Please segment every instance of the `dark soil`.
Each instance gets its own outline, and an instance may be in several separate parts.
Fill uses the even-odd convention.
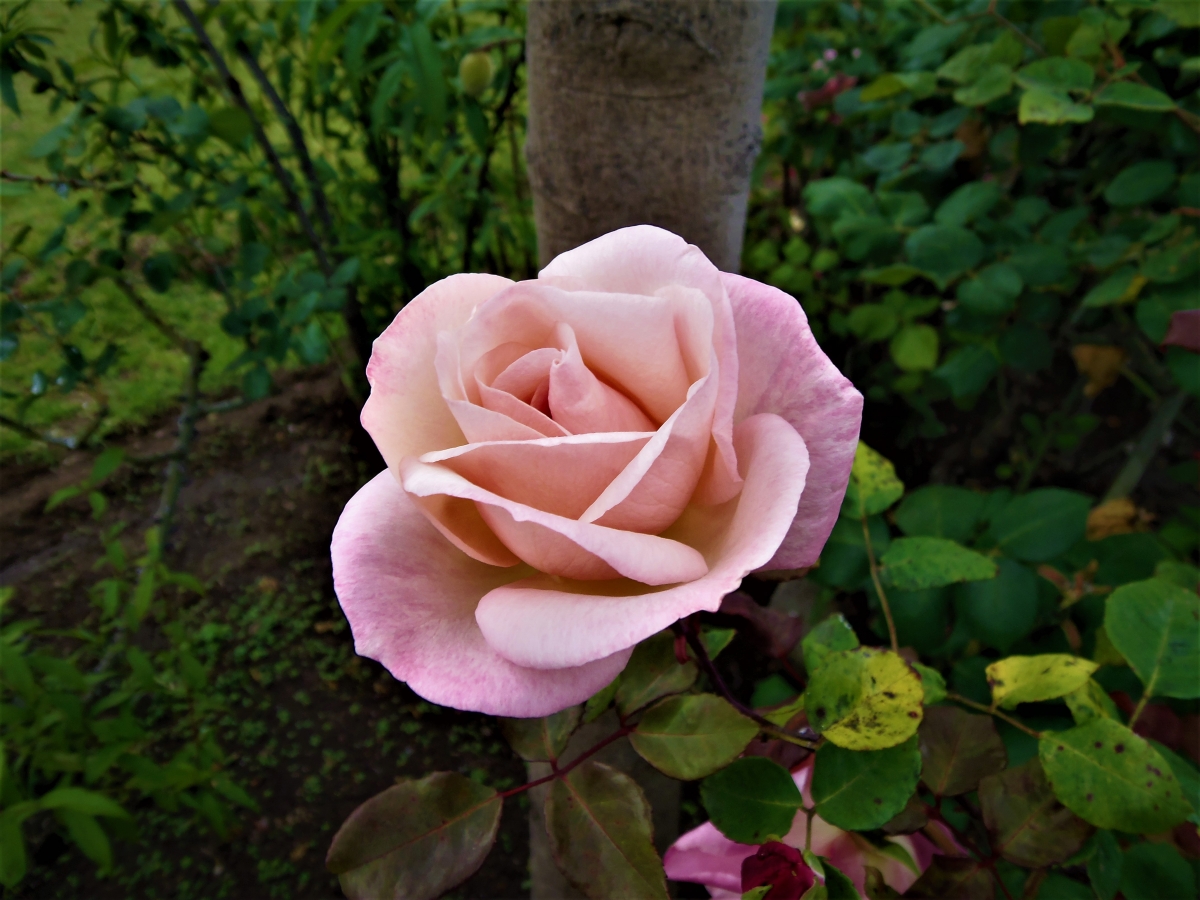
[[[208,660],[213,698],[225,710],[214,718],[220,744],[232,758],[228,773],[258,801],[259,811],[246,811],[223,841],[183,810],[172,814],[147,801],[134,810],[137,829],[130,839],[116,842],[117,871],[105,878],[55,832],[52,818],[28,823],[31,869],[14,896],[42,900],[53,898],[329,898],[343,895],[323,863],[332,835],[353,808],[402,777],[420,777],[433,770],[455,770],[502,789],[524,781],[524,766],[510,751],[490,717],[429,706],[372,661],[355,656],[348,627],[332,592],[328,537],[344,504],[381,464],[359,444],[354,412],[334,375],[318,373],[292,383],[278,396],[231,414],[203,422],[170,542],[169,565],[195,575],[207,586],[206,594],[171,611],[191,627],[213,632]],[[135,558],[158,503],[160,467],[127,467],[103,488],[111,507],[99,524],[82,498],[42,513],[51,492],[82,480],[92,459],[79,453],[47,471],[7,472],[0,496],[0,585],[14,585],[16,617],[36,616],[47,629],[85,626],[98,616],[87,590],[99,578],[100,530],[124,520],[127,551]],[[528,820],[523,796],[508,801],[498,841],[480,870],[449,896],[487,900],[528,896]],[[169,419],[159,429],[126,439],[127,453],[143,455],[168,449],[174,437]]]

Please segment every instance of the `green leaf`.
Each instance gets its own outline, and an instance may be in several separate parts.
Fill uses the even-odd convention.
[[[955,102],[963,106],[983,106],[1006,95],[1011,91],[1013,83],[1013,71],[1009,65],[994,63],[985,68],[974,82],[954,91],[953,96]]]
[[[1146,282],[1144,278],[1138,278],[1137,270],[1133,266],[1128,266],[1111,275],[1091,289],[1085,296],[1081,305],[1086,308],[1095,308],[1108,306],[1129,301],[1135,298],[1137,289]],[[1135,279],[1139,282],[1136,286]]]
[[[984,778],[979,785],[978,795],[984,821],[994,842],[993,847],[1006,861],[1028,868],[1035,868],[1063,862],[1081,849],[1092,833],[1092,827],[1060,803],[1049,783],[1037,758],[1032,758],[1023,765]]]
[[[766,757],[746,757],[734,761],[730,765],[705,779],[701,784],[701,798],[714,826],[730,840],[747,844],[760,844],[772,839],[778,840],[790,830],[797,811],[803,804],[801,794],[787,770]]]
[[[937,75],[941,78],[952,81],[958,84],[967,84],[978,78],[988,64],[988,57],[991,48],[989,44],[975,44],[964,48],[960,50],[938,68]]]
[[[608,709],[616,694],[619,685],[620,674],[607,686],[587,700],[584,707],[582,722],[587,723],[594,721]]]
[[[965,149],[965,145],[957,139],[927,145],[919,155],[918,161],[922,168],[930,171],[939,173],[949,169],[960,156]]]
[[[955,583],[994,578],[998,568],[994,561],[947,538],[921,536],[897,538],[881,558],[883,579],[901,590],[916,590],[939,587]]]
[[[1169,844],[1143,843],[1129,847],[1124,853],[1121,867],[1120,890],[1127,900],[1164,900],[1168,898],[1186,898],[1195,897],[1197,893],[1196,875],[1193,867]]]
[[[915,734],[902,744],[886,749],[862,752],[842,748],[830,743],[823,744],[817,751],[813,770],[812,795],[819,816],[831,824],[847,830],[860,831],[878,828],[902,811],[916,789],[921,767],[921,756]]]
[[[1061,554],[1084,537],[1088,512],[1092,501],[1084,494],[1057,488],[1043,488],[1015,498],[992,520],[990,531],[1001,551],[1017,559],[1034,562],[1047,561]]]
[[[414,51],[416,65],[414,74],[417,85],[417,97],[426,121],[426,126],[431,134],[441,131],[446,115],[446,80],[444,75],[441,54],[427,26],[421,22],[410,26],[409,32]]]
[[[892,359],[901,370],[906,372],[927,371],[932,370],[937,364],[939,345],[938,331],[929,325],[919,324],[910,324],[901,329],[892,339],[889,349]]]
[[[72,840],[88,858],[95,862],[102,872],[106,872],[112,867],[112,851],[107,835],[92,815],[65,808],[59,812],[59,817],[66,827],[68,834]]]
[[[920,898],[924,900],[944,900],[949,897],[958,900],[995,900],[996,890],[991,869],[977,860],[939,855],[935,857],[919,879],[904,894],[904,898]]]
[[[801,641],[801,645],[806,671],[811,675],[829,657],[836,652],[855,649],[859,646],[859,641],[852,628],[841,614],[834,614],[825,619],[812,629]]]
[[[1124,81],[1110,84],[1095,97],[1093,102],[1098,106],[1116,106],[1152,112],[1166,112],[1175,109],[1176,104],[1168,95],[1150,86],[1134,82]]]
[[[8,66],[0,66],[0,97],[5,105],[9,107],[16,116],[20,117],[21,113],[18,98],[14,89],[13,80],[13,72]],[[7,884],[9,882],[1,882]]]
[[[821,857],[824,871],[825,885],[828,892],[828,900],[859,900],[860,895],[853,881],[833,865],[828,858]]]
[[[1089,105],[1076,103],[1065,93],[1038,88],[1034,88],[1025,91],[1021,96],[1018,108],[1018,120],[1022,125],[1032,123],[1055,125],[1070,123],[1082,124],[1091,121],[1094,116],[1094,109]]]
[[[964,488],[942,485],[927,485],[908,494],[894,513],[895,522],[906,535],[939,537],[962,542],[970,538],[980,517],[985,500],[984,494]]]
[[[758,732],[758,726],[736,710],[723,698],[710,694],[695,694],[665,698],[645,712],[630,738],[631,745],[645,760],[670,777],[681,780],[693,780],[705,777],[728,764],[741,753]]]
[[[859,440],[842,509],[857,517],[873,515],[884,511],[903,495],[904,485],[896,476],[893,464],[863,442]]]
[[[103,816],[117,818],[130,818],[120,805],[108,797],[95,791],[74,787],[63,787],[51,791],[40,798],[39,802],[42,808],[67,810],[91,816]]]
[[[999,361],[994,351],[985,345],[977,344],[969,344],[952,352],[941,366],[936,369],[933,374],[945,383],[955,398],[964,398],[978,394],[984,389],[999,369]]]
[[[1062,697],[1070,710],[1076,724],[1083,724],[1094,718],[1103,717],[1119,720],[1118,711],[1113,701],[1100,685],[1094,679],[1089,679],[1087,683]]]
[[[1124,585],[1113,592],[1107,600],[1104,627],[1111,641],[1145,685],[1147,695],[1192,699],[1200,697],[1200,599],[1195,592],[1156,578]]]
[[[235,149],[244,149],[246,143],[253,131],[253,124],[248,114],[239,106],[221,108],[209,114],[208,125],[209,131]]]
[[[904,659],[891,651],[867,648],[835,652],[814,672],[805,693],[806,707],[812,727],[836,745],[854,750],[877,750],[901,744],[915,734],[920,723],[924,692],[920,679]]]
[[[867,86],[863,88],[860,94],[860,99],[865,103],[886,99],[902,93],[908,90],[908,86],[898,74],[886,73]]]
[[[937,797],[960,795],[975,790],[982,778],[1004,771],[1008,763],[1007,752],[990,716],[969,714],[955,707],[932,707],[926,709],[918,734],[920,750],[923,761],[921,779]]]
[[[964,226],[987,214],[1002,197],[1001,189],[995,181],[972,181],[957,188],[938,206],[934,217],[937,224],[947,226]]]
[[[1188,820],[1193,824],[1200,824],[1200,770],[1189,758],[1185,758],[1154,740],[1148,741],[1167,762],[1180,784],[1185,798],[1192,807],[1194,811]]]
[[[1175,182],[1176,172],[1174,164],[1166,160],[1148,160],[1128,166],[1115,176],[1103,193],[1104,199],[1112,206],[1132,206],[1150,202],[1166,193]]]
[[[911,234],[905,244],[905,251],[909,261],[931,277],[942,288],[968,270],[973,268],[983,259],[984,245],[973,232],[961,227],[933,224],[923,226]]]
[[[876,201],[870,190],[864,186],[851,179],[840,176],[811,182],[804,189],[806,207],[812,215],[822,218],[835,219],[846,213],[873,214],[877,212]]]
[[[1016,81],[1022,88],[1031,89],[1039,88],[1060,93],[1071,92],[1086,92],[1090,90],[1094,82],[1095,73],[1093,67],[1080,60],[1056,56],[1052,56],[1029,63],[1016,73]]]
[[[966,279],[959,283],[957,290],[957,298],[962,306],[970,311],[981,315],[994,316],[1002,315],[1012,311],[1024,287],[1023,281],[1017,270],[1009,263],[995,263],[984,268],[973,278]]]
[[[918,662],[909,663],[917,673],[922,683],[924,703],[927,708],[934,704],[942,702],[947,697],[947,688],[944,678],[937,670]]]
[[[618,897],[634,900],[666,900],[668,894],[662,863],[652,843],[650,808],[640,788],[630,777],[605,765],[589,760],[576,768],[566,777],[552,782],[545,801],[545,817],[551,851],[558,866],[571,882],[593,900]]]
[[[326,859],[327,870],[338,876],[345,895],[353,900],[375,900],[384,896],[432,900],[470,876],[482,863],[495,840],[503,801],[495,791],[454,772],[437,772],[418,780],[404,780],[365,802],[349,815],[334,837]]]
[[[0,884],[11,889],[24,878],[27,867],[27,858],[21,824],[23,820],[29,813],[23,815],[12,808],[0,812]]]
[[[1192,812],[1169,765],[1146,741],[1121,724],[1107,718],[1098,718],[1063,732],[1043,734],[1039,742],[1039,757],[1056,795],[1074,813],[1097,827],[1142,833],[1156,833],[1170,828],[1187,818]]]
[[[1034,656],[1012,656],[987,665],[986,671],[994,702],[1006,709],[1011,709],[1024,702],[1037,702],[1061,697],[1084,686],[1099,666],[1096,662],[1066,654],[1045,654]]]
[[[1121,849],[1111,831],[1101,830],[1095,836],[1093,853],[1087,863],[1087,870],[1090,882],[1098,900],[1113,900],[1120,886],[1122,859]]]
[[[546,717],[522,719],[499,717],[501,729],[513,750],[526,761],[542,761],[557,760],[565,749],[571,735],[579,725],[582,713],[582,706],[575,706]]]
[[[668,694],[681,693],[691,687],[699,673],[694,663],[680,664],[675,655],[675,639],[672,633],[666,630],[638,644],[620,677],[615,700],[617,708],[622,715],[627,715]]]
[[[956,609],[966,624],[969,634],[989,646],[1005,651],[1032,630],[1036,621],[1038,609],[1038,588],[1036,575],[1026,567],[1012,560],[1001,558],[998,562],[998,573],[996,578],[987,581],[967,583],[956,588]]]
[[[1059,284],[1065,281],[1070,273],[1070,268],[1066,255],[1061,247],[1042,244],[1028,244],[1018,248],[1007,261],[1018,273],[1026,285],[1037,288]]]

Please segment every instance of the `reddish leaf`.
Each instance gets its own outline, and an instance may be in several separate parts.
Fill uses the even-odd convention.
[[[1056,797],[1038,759],[1034,758],[1023,765],[986,778],[980,783],[978,794],[985,824],[995,840],[995,848],[1004,859],[1024,867],[1035,868],[1061,862],[1080,850],[1095,829],[1064,806]]]
[[[1004,770],[1007,765],[1006,751],[990,716],[969,714],[955,707],[928,707],[919,729],[919,741],[923,763],[922,780],[937,796],[953,796],[974,790],[982,778]]]
[[[738,591],[726,596],[723,600],[719,612],[739,616],[751,622],[756,636],[765,644],[768,654],[776,658],[784,658],[800,639],[804,630],[804,620],[799,617],[791,616],[779,610],[761,606],[745,593]]]
[[[1182,347],[1193,352],[1200,353],[1200,309],[1191,309],[1174,312],[1171,317],[1167,333],[1162,342],[1164,346],[1173,345]]]
[[[904,898],[928,898],[932,900],[946,900],[950,898],[957,900],[995,900],[995,885],[991,872],[975,860],[939,856],[935,858],[917,882],[904,894]]]
[[[369,799],[350,815],[334,837],[326,861],[328,870],[338,876],[345,895],[352,900],[432,900],[470,876],[482,863],[495,840],[503,801],[496,792],[454,772],[439,772],[418,781],[404,781]]]

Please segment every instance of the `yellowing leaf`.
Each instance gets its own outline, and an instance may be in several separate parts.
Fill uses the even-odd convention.
[[[920,678],[902,657],[890,651],[867,648],[860,648],[832,654],[813,675],[805,696],[810,723],[836,745],[851,750],[877,750],[892,747],[902,743],[916,733],[922,718],[923,686]]]
[[[1089,397],[1095,397],[1103,390],[1115,383],[1127,358],[1125,351],[1121,347],[1083,344],[1072,347],[1072,354],[1079,372],[1087,376],[1088,380],[1084,393]]]
[[[1118,713],[1115,703],[1095,680],[1089,679],[1084,685],[1063,697],[1068,706],[1076,723],[1081,725],[1095,718],[1107,718],[1119,721]]]
[[[1092,509],[1088,515],[1086,537],[1087,541],[1097,541],[1109,536],[1145,530],[1152,517],[1147,511],[1139,509],[1129,497],[1121,497],[1104,503]]]
[[[876,451],[860,441],[857,447],[842,511],[855,516],[873,515],[884,511],[904,494],[904,485],[896,476],[893,464]]]
[[[1086,684],[1092,674],[1099,667],[1097,663],[1067,654],[1045,654],[1036,656],[1015,656],[1000,660],[988,666],[986,671],[994,702],[1005,708],[1012,708],[1023,702],[1034,702],[1056,698],[1072,692]]]

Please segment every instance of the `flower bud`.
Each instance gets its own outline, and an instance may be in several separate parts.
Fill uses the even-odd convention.
[[[465,55],[460,63],[459,76],[463,91],[467,95],[476,98],[482,95],[490,85],[493,77],[494,71],[490,55],[484,52],[475,52]]]

